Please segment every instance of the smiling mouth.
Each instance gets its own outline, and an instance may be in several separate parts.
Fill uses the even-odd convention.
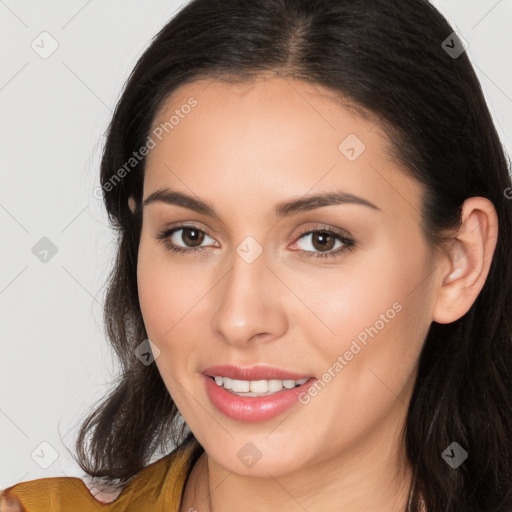
[[[208,376],[220,387],[232,394],[239,396],[250,397],[269,396],[284,390],[291,390],[304,384],[310,379],[304,378],[299,380],[287,379],[252,380],[244,380],[232,379],[228,377],[218,376]]]

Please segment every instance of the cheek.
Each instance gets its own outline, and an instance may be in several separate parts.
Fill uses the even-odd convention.
[[[360,252],[358,259],[353,258],[353,264],[324,278],[305,277],[297,286],[297,293],[316,315],[299,316],[298,309],[294,317],[301,318],[298,328],[308,331],[307,339],[316,345],[316,350],[321,353],[326,372],[337,360],[338,356],[345,356],[346,365],[345,372],[350,369],[354,384],[371,367],[382,368],[390,379],[404,379],[412,371],[430,324],[429,312],[432,292],[429,288],[429,276],[430,260],[420,238],[416,241],[408,240],[405,244],[379,242],[380,250],[366,253]],[[414,252],[409,243],[416,244]]]
[[[351,299],[343,303],[339,319],[345,318],[346,322],[338,321],[335,328],[340,332],[336,345],[336,350],[330,351],[329,359],[334,362],[339,354],[343,356],[342,369],[343,378],[337,380],[338,387],[336,393],[346,398],[350,407],[356,409],[364,403],[363,409],[378,411],[392,405],[398,397],[405,403],[408,397],[420,353],[431,322],[428,316],[429,306],[429,295],[428,284],[417,286],[424,277],[425,267],[421,261],[405,264],[388,266],[388,273],[376,280],[371,288],[354,288]]]
[[[160,353],[155,363],[172,398],[180,411],[186,411],[191,407],[187,400],[188,394],[183,392],[183,387],[194,370],[192,354],[200,353],[196,341],[198,337],[190,335],[193,330],[194,309],[192,305],[198,301],[199,294],[192,289],[191,284],[195,281],[187,276],[182,267],[170,263],[170,259],[161,248],[154,247],[141,239],[138,256],[137,273],[139,302],[148,338],[158,346]]]
[[[181,321],[186,320],[192,307],[200,298],[199,291],[194,291],[195,278],[189,274],[185,266],[173,264],[171,257],[162,247],[158,246],[152,241],[142,236],[139,250],[137,268],[138,293],[141,310],[146,328],[149,337],[162,342],[167,339],[171,339],[177,327],[181,325]]]
[[[141,245],[138,258],[137,273],[138,291],[140,307],[148,335],[150,339],[161,340],[163,333],[171,327],[173,321],[172,314],[174,304],[168,303],[176,295],[169,293],[170,286],[166,283],[167,279],[162,275],[161,266],[156,258],[151,258],[149,252],[144,250],[143,246]]]

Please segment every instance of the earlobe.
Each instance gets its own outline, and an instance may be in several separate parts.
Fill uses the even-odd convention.
[[[498,223],[496,211],[491,201],[482,197],[472,197],[465,201],[462,211],[462,224],[454,239],[452,247],[449,253],[449,261],[448,270],[441,276],[437,299],[433,311],[432,321],[443,324],[454,322],[464,315],[471,307],[484,285],[487,278],[497,241],[498,233]]]

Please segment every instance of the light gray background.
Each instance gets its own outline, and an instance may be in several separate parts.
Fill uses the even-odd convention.
[[[0,0],[0,110],[0,220],[1,232],[0,271],[0,489],[24,480],[55,476],[84,476],[64,447],[72,450],[78,422],[83,419],[93,403],[105,394],[107,383],[115,376],[117,365],[105,340],[101,309],[105,281],[114,259],[114,234],[110,231],[102,204],[92,192],[99,184],[99,165],[103,134],[127,76],[150,40],[186,1],[153,0],[144,2],[104,0],[44,1]],[[512,51],[512,0],[438,0],[433,2],[449,19],[469,45],[467,50],[477,71],[500,134],[510,155],[512,147],[512,75],[510,55]],[[32,253],[32,248],[42,237],[49,237],[59,251],[44,264]],[[31,48],[32,41],[42,46],[40,33],[46,31],[59,43],[56,51],[45,60]]]

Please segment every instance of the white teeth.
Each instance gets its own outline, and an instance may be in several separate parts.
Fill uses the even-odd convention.
[[[288,389],[292,389],[305,383],[308,379],[306,378],[295,381],[290,379],[282,380],[277,379],[252,381],[231,379],[231,378],[219,376],[215,376],[214,378],[217,385],[225,387],[223,389],[231,390],[235,393],[249,393],[244,396],[258,396],[261,394],[271,394],[282,390],[283,388]]]
[[[250,390],[250,384],[252,384],[248,381],[240,380],[232,380],[231,385],[231,389],[235,392],[249,392]]]
[[[259,393],[264,393],[269,391],[269,383],[265,380],[259,380],[257,381],[244,381],[248,383],[247,384],[248,389],[245,391],[249,391]]]
[[[287,388],[288,389],[293,389],[291,388],[295,387],[295,381],[293,380],[284,380],[283,383],[283,387]]]

